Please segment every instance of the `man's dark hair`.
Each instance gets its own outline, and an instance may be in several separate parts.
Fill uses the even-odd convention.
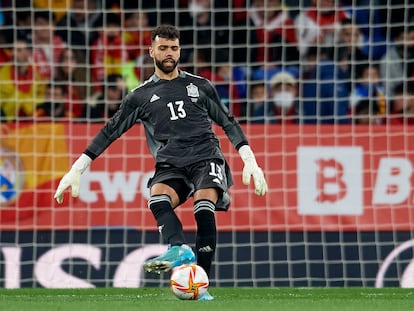
[[[112,25],[121,26],[121,17],[114,13],[110,12],[103,15],[103,19],[104,25]]]
[[[67,86],[63,83],[58,83],[50,82],[47,84],[47,88],[49,89],[53,88],[56,89],[60,89],[62,93],[62,95],[66,95],[67,93]]]
[[[123,76],[119,74],[111,74],[106,77],[104,82],[106,87],[112,89],[117,89],[118,86],[116,85],[119,83],[117,83],[119,79],[123,79]]]
[[[16,20],[25,20],[29,18],[31,18],[31,11],[29,10],[16,10]],[[29,5],[30,7],[30,4]]]
[[[379,73],[380,67],[379,65],[380,64],[367,61],[360,61],[362,62],[357,62],[357,64],[355,66],[355,72],[357,77],[360,78],[361,78],[365,70],[370,68],[374,68],[378,70]]]
[[[51,22],[53,23],[55,19],[55,13],[49,10],[37,10],[39,11],[35,11],[34,16],[34,20],[41,19],[43,19],[49,22]]]
[[[363,99],[359,101],[355,107],[355,113],[356,115],[365,114],[370,114],[375,115],[379,113],[379,106],[377,100],[369,99]]]
[[[393,90],[394,95],[398,95],[409,94],[414,95],[414,84],[410,82],[406,81],[395,86]]]
[[[342,19],[341,26],[352,25],[354,24],[351,18],[345,18],[343,21]]]
[[[171,40],[180,39],[180,34],[178,30],[175,26],[166,24],[164,24],[159,26],[152,31],[151,38],[152,41],[156,41],[155,40],[157,36],[163,38]]]

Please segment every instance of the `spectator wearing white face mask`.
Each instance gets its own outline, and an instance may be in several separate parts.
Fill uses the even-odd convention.
[[[276,116],[277,123],[294,123],[295,119],[294,118],[296,106],[297,96],[297,83],[296,79],[293,74],[286,71],[282,71],[277,73],[271,78],[270,83],[270,95],[273,102],[275,116]]]

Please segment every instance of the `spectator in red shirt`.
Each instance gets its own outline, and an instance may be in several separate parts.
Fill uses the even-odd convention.
[[[296,16],[295,21],[296,35],[298,42],[300,54],[302,57],[306,55],[308,48],[315,45],[331,47],[334,43],[339,31],[341,28],[341,24],[345,19],[349,17],[345,10],[340,7],[340,0],[314,0],[314,6],[305,9]]]
[[[121,28],[121,21],[120,16],[114,13],[108,13],[103,15],[102,26],[99,37],[92,43],[91,50],[91,74],[94,87],[93,87],[95,91],[102,91],[102,82],[104,81],[105,77],[111,74],[122,74],[122,64],[126,61],[127,57],[125,47],[123,43]]]
[[[71,48],[65,48],[62,52],[57,65],[56,73],[54,79],[54,83],[64,85],[65,89],[64,93],[67,97],[65,101],[66,109],[69,113],[68,115],[75,118],[81,117],[88,90],[88,84],[86,64],[83,61],[81,52],[78,51]]]
[[[123,39],[126,46],[128,60],[136,61],[145,54],[148,52],[148,48],[151,44],[151,29],[147,27],[149,27],[149,20],[146,12],[141,10],[137,10],[132,12],[128,11],[124,13],[124,24]]]
[[[289,65],[294,66],[298,65],[299,54],[297,48],[297,41],[294,23],[290,15],[289,11],[282,8],[280,0],[270,0],[265,2],[264,0],[253,0],[248,12],[246,19],[240,20],[234,25],[236,29],[233,36],[234,56],[234,60],[241,63],[250,62],[256,67],[264,66],[264,62],[270,62],[271,66]],[[245,48],[247,38],[249,46]],[[241,45],[244,48],[236,48]]]
[[[34,16],[33,43],[34,46],[33,51],[33,57],[41,75],[45,79],[52,79],[55,72],[55,65],[58,61],[61,53],[65,47],[65,44],[61,38],[57,35],[55,33],[54,17],[52,11],[43,10],[41,11],[35,11]]]

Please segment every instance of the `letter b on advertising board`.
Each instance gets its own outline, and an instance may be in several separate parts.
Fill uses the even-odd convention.
[[[298,199],[298,212],[302,215],[361,215],[363,211],[363,149],[360,147],[306,147],[300,146],[297,150],[297,177]]]

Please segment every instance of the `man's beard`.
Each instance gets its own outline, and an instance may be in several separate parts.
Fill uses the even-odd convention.
[[[174,65],[170,67],[171,66],[165,66],[162,61],[161,61],[157,59],[155,60],[155,64],[163,73],[168,74],[174,71],[178,64],[178,61],[174,61]]]

